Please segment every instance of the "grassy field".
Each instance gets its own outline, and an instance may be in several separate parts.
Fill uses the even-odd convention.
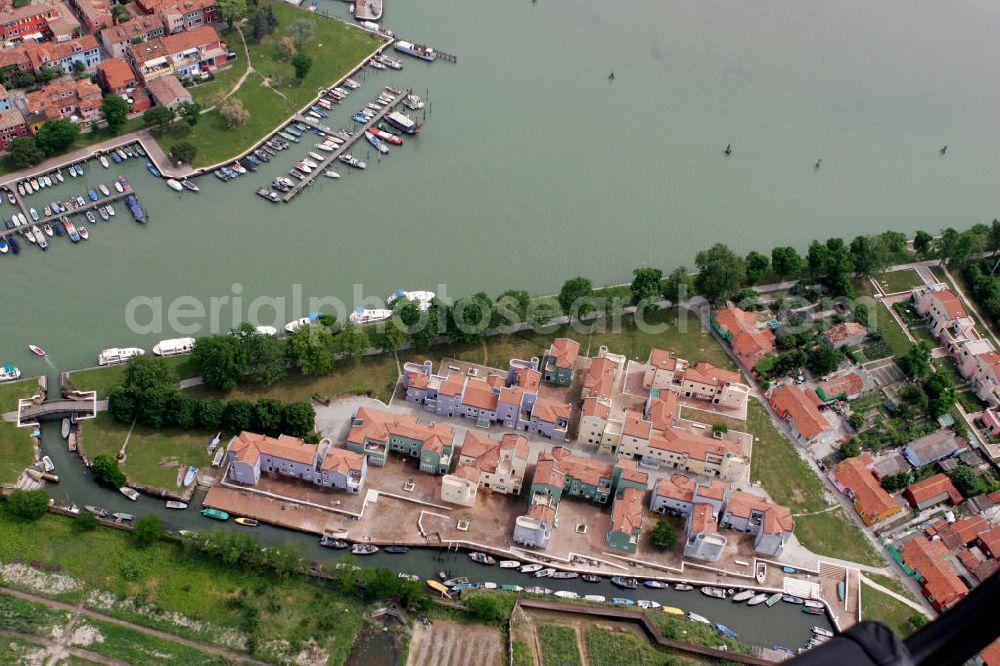
[[[591,627],[586,632],[587,655],[590,666],[618,666],[623,663],[632,666],[661,666],[665,664],[684,663],[660,652],[643,639],[631,632],[619,632]]]
[[[72,616],[68,613],[49,608],[42,604],[24,600],[4,593],[0,593],[0,630],[33,635],[48,635],[52,627],[58,624],[63,624]]]
[[[864,620],[877,620],[889,626],[898,637],[904,638],[915,630],[909,619],[917,612],[895,599],[867,585],[862,584],[862,615]]]
[[[582,664],[580,652],[577,640],[577,633],[573,628],[552,623],[542,623],[538,625],[537,632],[542,651],[544,666],[578,666]]]
[[[225,658],[205,653],[196,648],[126,627],[90,618],[81,618],[76,626],[78,630],[93,633],[93,640],[82,647],[94,653],[136,664],[174,664],[188,666],[219,666],[238,663]]]
[[[775,428],[763,406],[757,400],[751,400],[748,407],[748,417],[745,425],[735,420],[698,411],[698,420],[711,424],[724,423],[733,429],[744,429],[755,437],[751,466],[751,481],[760,483],[768,492],[774,501],[789,507],[794,514],[813,514],[796,516],[794,532],[801,543],[815,553],[878,566],[884,562],[857,528],[853,525],[839,508],[829,512],[817,513],[826,510],[824,486],[808,464],[799,456],[792,443]],[[686,409],[682,415],[688,418],[692,413]]]
[[[182,138],[195,144],[199,150],[194,166],[205,166],[225,160],[241,152],[267,134],[315,97],[319,89],[330,85],[348,72],[381,43],[380,39],[369,33],[334,20],[325,19],[282,2],[272,2],[273,11],[280,24],[276,31],[261,42],[249,44],[252,64],[255,70],[235,95],[250,113],[250,121],[239,129],[229,129],[217,110],[203,115],[190,133],[182,124],[176,123],[157,141],[165,150]],[[280,54],[277,45],[289,26],[298,20],[309,20],[315,24],[315,37],[300,48],[314,59],[314,65],[301,83],[295,80],[294,69],[287,58]],[[206,96],[217,95],[218,91],[209,91]],[[259,7],[266,9],[266,3],[262,2]]]
[[[70,519],[51,515],[36,523],[21,523],[0,512],[0,561],[42,562],[47,571],[34,577],[8,576],[5,584],[75,603],[86,597],[100,612],[179,635],[240,650],[247,639],[247,617],[256,616],[253,633],[261,658],[274,659],[282,654],[295,654],[311,640],[330,653],[330,663],[343,663],[363,621],[363,607],[319,582],[293,577],[285,580],[186,556],[178,545],[160,542],[142,550],[132,545],[126,533],[105,528],[85,533],[74,532]],[[76,584],[54,587],[55,573],[70,577]]]
[[[15,424],[0,419],[0,482],[14,482],[26,466],[32,464],[33,456],[31,430],[26,428],[17,428]],[[24,380],[12,383],[0,385],[0,413],[16,411],[18,399],[32,396],[37,388],[36,380]]]
[[[123,468],[131,483],[176,490],[176,478],[178,466],[186,468],[189,464],[200,467],[211,463],[207,450],[208,441],[215,433],[195,430],[187,431],[172,429],[158,430],[136,426],[131,435],[126,452],[127,456]],[[83,423],[83,449],[90,458],[100,454],[115,455],[120,449],[129,431],[129,426],[115,422],[107,413],[101,413],[97,418]]]
[[[707,647],[717,647],[723,644],[729,651],[743,654],[751,654],[751,648],[732,639],[721,636],[713,626],[695,622],[687,618],[674,616],[658,611],[646,612],[647,617],[655,624],[665,639],[680,640]]]
[[[923,286],[923,281],[919,276],[914,269],[906,269],[883,274],[877,279],[883,289],[890,294],[900,292],[909,291],[918,286]]]
[[[248,66],[241,37],[237,30],[223,30],[219,35],[238,56],[227,69],[217,72],[211,81],[188,88],[194,101],[200,105],[202,109],[206,109],[221,102],[240,78],[246,71]]]
[[[70,373],[70,382],[73,388],[83,391],[97,391],[99,399],[106,399],[110,390],[119,385],[123,380],[125,369],[123,364],[114,366],[77,371]],[[173,365],[180,379],[184,379],[197,376],[197,371],[191,363],[189,356],[176,356],[164,359],[168,364]]]
[[[534,666],[534,657],[530,645],[524,641],[518,640],[512,641],[512,656],[513,666]]]

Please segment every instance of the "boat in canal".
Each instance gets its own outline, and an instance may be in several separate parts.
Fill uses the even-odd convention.
[[[61,422],[61,428],[60,430],[62,438],[65,439],[69,437],[71,424],[69,418],[64,418]]]
[[[449,591],[447,587],[441,583],[435,580],[431,579],[427,579],[425,582],[428,587],[433,590],[441,594],[450,598]]]
[[[101,205],[98,209],[98,213],[103,221],[109,221],[110,215],[107,210],[106,206]]]
[[[583,582],[592,583],[597,583],[601,582],[602,578],[600,576],[592,574],[581,574],[580,578]]]
[[[520,568],[521,564],[519,561],[513,560],[501,560],[498,564],[499,568],[506,569]]]
[[[366,140],[376,149],[379,153],[384,155],[390,152],[388,148],[380,139],[370,132],[366,132],[365,135]]]
[[[54,465],[50,457],[46,455],[42,457],[41,461],[45,472],[52,472],[54,469]]]
[[[191,337],[168,339],[162,340],[154,345],[152,349],[153,354],[157,356],[175,356],[189,353],[194,349],[195,339]]]
[[[173,190],[179,192],[183,191],[184,187],[178,180],[171,178],[165,181],[168,187]]]
[[[581,598],[579,594],[575,592],[571,591],[560,590],[555,592],[554,596],[565,599],[579,599]]]
[[[121,512],[117,512],[110,515],[113,518],[119,522],[133,521],[135,517],[133,514]]]
[[[627,606],[634,606],[637,604],[634,600],[627,598],[613,597],[611,601],[615,604]]]
[[[148,161],[146,165],[147,170],[155,177],[159,178],[163,177],[161,173],[152,162]]]
[[[662,604],[658,602],[651,600],[645,600],[641,599],[637,600],[636,604],[639,608],[648,609],[654,609],[661,608]]]
[[[682,617],[686,614],[681,608],[670,606],[663,606],[662,611],[667,614]]]
[[[184,179],[179,182],[183,188],[193,192],[197,192],[201,190],[195,183],[188,179]]]
[[[552,573],[550,577],[554,579],[571,579],[579,577],[579,573],[571,571],[562,571],[558,570]]]
[[[273,203],[277,203],[281,200],[281,196],[275,191],[262,186],[263,187],[258,187],[255,191],[258,195],[267,200]]]
[[[234,522],[237,524],[248,527],[256,527],[260,524],[256,519],[245,517],[239,517],[234,519]]]
[[[404,554],[409,552],[410,548],[406,546],[395,545],[391,545],[382,548],[383,551],[390,554]]]
[[[406,115],[397,111],[393,111],[385,116],[385,120],[393,127],[407,134],[415,134],[419,132],[421,126]]]
[[[101,183],[98,187],[102,195],[106,196],[110,196],[110,191],[105,183]]]
[[[808,599],[804,601],[804,607],[823,609],[824,607],[823,603],[816,600]]]
[[[692,591],[694,588],[694,586],[688,584],[682,583],[674,584],[673,589],[676,591]]]
[[[223,521],[228,521],[229,515],[227,512],[212,508],[206,508],[200,513],[205,517],[216,520]]]
[[[756,594],[747,601],[747,606],[755,606],[759,605],[763,603],[768,599],[768,595],[764,594]]]
[[[653,589],[665,589],[669,587],[669,584],[665,582],[657,580],[646,580],[642,583],[645,587]]]
[[[606,602],[606,597],[602,595],[590,594],[585,594],[582,598],[587,601],[603,603]]]
[[[542,578],[549,577],[557,570],[553,568],[544,568],[534,573],[534,577],[538,578]]]
[[[466,577],[456,577],[454,578],[448,579],[442,582],[444,585],[450,588],[459,585],[468,584],[470,580]]]
[[[527,564],[520,567],[520,573],[533,573],[542,569],[544,565],[538,564]]]
[[[817,608],[807,607],[803,607],[801,612],[813,615],[823,615],[825,611],[823,609]]]
[[[336,539],[329,535],[323,535],[318,544],[323,547],[338,550],[343,550],[348,548],[349,546],[348,542],[341,539]]]
[[[754,590],[741,590],[734,595],[730,600],[735,603],[740,603],[748,600],[754,596]]]
[[[813,626],[811,630],[816,635],[830,638],[834,637],[834,633],[831,631],[817,626]]]
[[[437,58],[437,53],[433,48],[403,40],[398,40],[393,43],[393,47],[396,51],[425,61],[432,62]]]
[[[340,174],[335,171],[331,170],[325,170],[324,175],[330,178],[334,178],[335,179],[340,178]]]
[[[351,155],[349,154],[341,154],[338,159],[342,162],[353,168],[360,169],[366,169],[367,165],[364,161],[359,160]]]
[[[496,559],[486,553],[478,552],[471,552],[468,556],[471,561],[484,565],[491,566],[496,564]]]
[[[372,544],[355,544],[350,548],[353,555],[370,555],[378,552],[379,548]]]
[[[727,593],[724,589],[716,587],[709,586],[705,586],[700,589],[702,594],[709,597],[723,599],[727,598]]]
[[[780,601],[781,601],[783,596],[782,593],[775,593],[770,596],[765,603],[768,607],[772,607]]]
[[[188,504],[184,502],[171,500],[166,502],[165,505],[166,508],[174,510],[183,510],[187,508]]]
[[[550,595],[554,593],[552,589],[539,586],[533,586],[525,588],[524,592],[529,594],[544,595]]]
[[[84,509],[89,512],[100,518],[106,518],[110,515],[107,510],[101,507],[92,505],[85,505]]]
[[[636,578],[632,577],[614,576],[611,580],[612,584],[623,589],[638,589],[639,585],[639,581]]]
[[[416,302],[419,310],[428,310],[435,296],[435,292],[426,290],[406,291],[402,289],[396,289],[386,300],[387,304],[391,306],[395,302],[400,299]]]
[[[109,168],[110,165],[108,160],[106,156],[102,154],[98,158],[103,168]]]
[[[786,594],[781,598],[784,602],[797,605],[804,605],[804,601],[802,598],[792,595]]]
[[[145,222],[147,218],[136,197],[130,194],[126,199],[126,204],[134,218],[136,222],[143,223]]]
[[[135,501],[139,500],[139,493],[134,489],[126,486],[122,486],[124,487],[119,488],[120,493],[130,500]]]
[[[5,364],[0,367],[0,383],[14,381],[21,377],[21,370],[12,364]]]
[[[103,366],[114,365],[124,363],[134,356],[139,356],[145,353],[141,348],[134,347],[132,348],[109,348],[102,351],[98,357],[98,362],[99,366]]]
[[[720,623],[716,623],[715,626],[719,633],[724,636],[731,639],[737,639],[737,634],[730,629],[725,625]]]

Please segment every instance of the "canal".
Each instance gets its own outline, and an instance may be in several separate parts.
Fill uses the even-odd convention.
[[[470,562],[466,553],[419,547],[403,555],[393,555],[382,552],[358,558],[356,563],[367,566],[380,566],[418,575],[421,579],[436,578],[441,570],[450,577],[465,576],[473,581],[517,584],[526,587],[538,585],[556,590],[569,590],[585,594],[655,600],[665,605],[678,607],[724,624],[737,633],[741,641],[767,647],[781,645],[795,649],[809,641],[812,626],[832,627],[826,617],[803,614],[800,607],[781,602],[770,609],[763,605],[752,608],[726,601],[708,598],[696,591],[685,592],[645,589],[631,591],[618,589],[606,579],[596,585],[577,580],[538,579],[514,570],[486,567]],[[197,531],[216,529],[248,530],[231,522],[222,523],[204,518],[199,514],[204,493],[196,493],[189,508],[183,511],[167,510],[162,501],[146,496],[133,503],[117,492],[97,485],[77,454],[69,452],[60,434],[58,420],[42,423],[42,451],[52,459],[60,479],[60,484],[49,484],[46,489],[61,504],[75,503],[81,508],[86,504],[101,506],[112,512],[127,512],[138,516],[157,514],[171,530],[187,529]],[[308,559],[328,563],[346,557],[342,551],[333,551],[319,546],[317,537],[285,529],[263,525],[252,529],[253,536],[265,544],[294,543]]]
[[[803,250],[811,238],[895,229],[907,232],[988,221],[997,215],[1000,192],[993,181],[1000,145],[999,91],[991,66],[1000,58],[997,5],[981,0],[944,4],[924,0],[883,2],[637,0],[625,8],[598,0],[403,2],[389,1],[384,22],[404,37],[455,53],[459,63],[424,63],[406,57],[403,72],[366,72],[364,83],[326,124],[337,127],[387,84],[411,87],[430,98],[422,134],[382,158],[365,146],[369,170],[321,180],[288,206],[271,206],[252,193],[313,148],[301,144],[258,173],[224,185],[211,176],[199,179],[202,193],[178,195],[154,180],[136,160],[106,172],[93,163],[82,180],[91,185],[125,172],[152,216],[144,228],[120,215],[110,224],[98,223],[88,243],[55,242],[45,255],[33,249],[0,258],[3,277],[0,362],[14,362],[31,376],[47,369],[26,353],[29,342],[44,346],[60,370],[90,365],[105,346],[150,345],[179,331],[131,332],[125,322],[126,307],[134,297],[206,299],[240,294],[246,304],[256,296],[291,298],[295,284],[306,294],[351,299],[357,283],[365,294],[384,298],[395,287],[435,289],[443,283],[452,297],[481,290],[495,295],[509,288],[552,294],[566,278],[583,273],[598,285],[627,281],[635,265],[692,266],[695,252],[721,240],[742,252],[788,242]],[[319,0],[322,8],[345,15],[346,3]],[[82,190],[80,179],[68,179],[57,193]],[[55,198],[44,191],[29,198],[30,206]],[[913,44],[961,44],[961,48],[913,48]]]

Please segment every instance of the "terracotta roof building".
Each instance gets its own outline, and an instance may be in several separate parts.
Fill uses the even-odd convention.
[[[255,485],[263,472],[275,473],[310,482],[323,487],[339,489],[354,493],[361,492],[367,473],[367,463],[364,456],[341,448],[334,447],[332,440],[324,439],[318,444],[309,444],[297,438],[284,435],[274,438],[259,434],[242,431],[230,441],[227,454],[230,465],[227,474],[229,480],[248,485]]]
[[[59,74],[71,74],[79,63],[87,71],[91,71],[102,61],[103,53],[95,37],[88,34],[73,40],[62,42],[46,42],[29,44],[25,47],[33,70],[38,73],[45,68],[55,68]]]
[[[627,486],[618,492],[613,504],[611,517],[605,543],[608,547],[635,554],[637,548],[642,526],[644,513],[644,490],[631,486]]]
[[[579,355],[580,344],[570,338],[556,338],[542,358],[542,373],[545,381],[551,383],[568,387],[572,382],[575,365]]]
[[[50,83],[40,90],[26,94],[26,109],[28,113],[38,117],[39,121],[65,118],[81,120],[92,120],[98,118],[103,97],[100,88],[88,79],[74,80],[67,78],[61,78]]]
[[[786,384],[773,390],[769,398],[769,402],[780,418],[788,423],[795,440],[802,444],[806,444],[815,441],[831,430],[832,426],[820,411],[819,407],[822,403],[814,391],[804,392],[797,386],[793,384]]]
[[[128,48],[133,40],[144,41],[165,36],[166,32],[162,19],[155,15],[137,17],[118,25],[109,27],[101,32],[100,36],[103,46],[113,57],[123,59],[127,56]]]
[[[350,432],[345,443],[347,449],[368,456],[368,461],[377,466],[384,466],[389,452],[396,452],[419,459],[419,467],[421,471],[433,474],[446,474],[449,470],[455,446],[455,433],[449,426],[439,423],[422,423],[414,416],[361,407],[353,415]]]
[[[476,489],[482,488],[506,494],[519,494],[523,483],[528,461],[529,450],[526,438],[522,435],[506,434],[499,441],[482,433],[470,430],[466,432],[464,441],[458,452],[458,460],[455,470],[442,478],[441,494],[444,501],[471,506],[475,504]],[[455,476],[475,482],[476,488],[470,493],[464,484],[453,478]]]
[[[934,541],[918,536],[906,542],[901,554],[906,565],[919,572],[921,589],[924,595],[936,610],[941,611],[950,607],[968,593],[968,589],[958,576],[950,564],[945,560],[948,550],[942,541]]]
[[[0,152],[7,150],[14,139],[28,136],[28,131],[24,116],[18,108],[12,107],[0,112]]]
[[[131,67],[125,62],[118,58],[109,58],[98,65],[97,70],[98,79],[102,87],[107,94],[113,94],[124,96],[131,90],[138,86],[138,80]]]
[[[949,477],[941,472],[930,477],[914,483],[907,487],[903,492],[903,496],[913,508],[920,510],[946,501],[954,505],[962,502],[962,496],[954,486]]]
[[[902,510],[902,508],[881,486],[870,471],[874,463],[870,455],[864,454],[844,460],[837,464],[828,476],[835,487],[853,500],[855,510],[866,525],[872,525]]]
[[[711,311],[711,322],[714,330],[730,344],[735,354],[748,368],[752,369],[768,354],[774,352],[774,333],[770,329],[758,327],[758,322],[752,314],[732,306]]]

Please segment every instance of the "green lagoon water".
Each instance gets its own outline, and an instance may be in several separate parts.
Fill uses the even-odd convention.
[[[368,295],[383,297],[396,287],[437,289],[443,283],[453,297],[481,289],[494,294],[511,287],[551,293],[569,276],[582,273],[598,284],[627,281],[636,265],[692,265],[695,252],[719,240],[743,252],[891,228],[908,232],[989,221],[998,214],[999,91],[994,68],[1000,56],[1000,9],[984,0],[948,3],[890,0],[881,3],[796,1],[640,0],[626,5],[588,0],[491,1],[387,0],[385,23],[402,36],[459,55],[458,65],[406,59],[403,72],[373,72],[327,124],[340,126],[385,84],[410,86],[430,99],[422,134],[382,159],[364,146],[370,169],[319,182],[289,205],[271,206],[252,192],[314,147],[304,142],[258,173],[227,184],[202,177],[200,194],[179,196],[151,177],[137,160],[106,171],[93,162],[82,182],[95,184],[122,172],[130,178],[153,219],[146,227],[133,224],[122,207],[112,223],[96,223],[89,242],[76,246],[59,238],[45,255],[28,246],[19,257],[0,256],[0,361],[17,363],[28,375],[93,364],[104,347],[151,344],[176,332],[134,334],[125,325],[126,304],[136,296],[197,299],[230,295],[236,282],[245,301],[261,295],[290,298],[294,283],[306,294],[351,298],[355,283]],[[69,180],[57,192],[29,197],[32,206],[82,188],[81,179]],[[51,365],[27,355],[29,341],[50,351]],[[322,0],[324,9],[346,16],[346,5]]]

